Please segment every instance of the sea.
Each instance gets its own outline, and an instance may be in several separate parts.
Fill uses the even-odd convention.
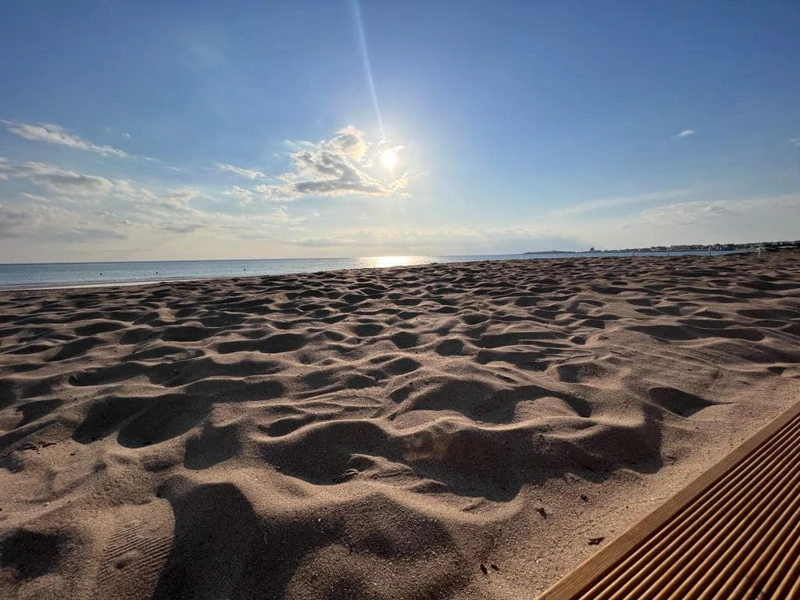
[[[508,260],[540,260],[581,257],[615,257],[630,256],[631,252],[591,252],[569,253],[548,252],[539,254],[434,256],[396,256],[300,259],[262,259],[163,261],[0,264],[0,289],[79,287],[140,284],[173,281],[275,275],[355,269],[418,265],[436,263]],[[682,254],[707,255],[707,251],[695,252],[670,253],[673,257]],[[638,253],[648,256],[667,256],[666,252]],[[713,251],[712,255],[730,254],[730,251]]]

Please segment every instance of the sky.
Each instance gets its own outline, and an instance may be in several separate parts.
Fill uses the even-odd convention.
[[[291,2],[244,0],[89,0],[65,2],[7,0],[0,13],[0,262],[28,262],[480,254],[698,243],[751,242],[800,238],[800,4],[795,0],[649,0],[523,0],[298,0]]]

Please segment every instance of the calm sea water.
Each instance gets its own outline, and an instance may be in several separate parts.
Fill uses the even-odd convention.
[[[392,256],[361,258],[292,259],[122,262],[58,263],[34,264],[0,264],[0,288],[67,287],[142,283],[168,281],[286,274],[360,268],[375,268],[396,266],[488,260],[529,260],[594,256],[612,257],[630,255],[619,253],[545,253],[543,254],[452,256]],[[716,252],[712,254],[726,254],[729,252]],[[698,252],[689,254],[707,254]]]

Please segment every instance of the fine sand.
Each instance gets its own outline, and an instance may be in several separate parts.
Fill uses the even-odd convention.
[[[77,599],[394,598],[532,598],[672,495],[800,397],[800,256],[780,254],[764,256],[540,260],[441,265],[112,288],[0,292],[0,597]]]

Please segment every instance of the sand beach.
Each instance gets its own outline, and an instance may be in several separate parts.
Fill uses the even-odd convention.
[[[800,255],[777,253],[760,256],[590,258],[462,263],[100,288],[0,291],[0,598],[201,598],[504,599],[533,598],[639,520],[800,398]]]

